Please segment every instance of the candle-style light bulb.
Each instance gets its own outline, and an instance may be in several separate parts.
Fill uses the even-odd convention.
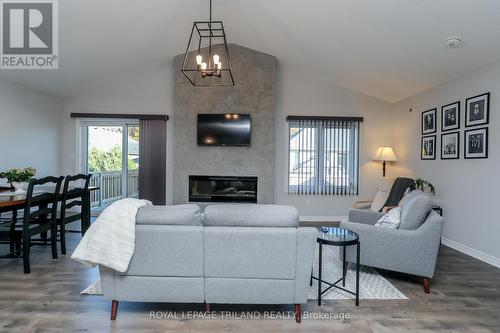
[[[213,57],[213,60],[214,64],[218,64],[219,62],[219,57],[216,53]]]
[[[220,62],[219,61],[216,65],[218,70],[221,70],[222,68],[222,63]]]
[[[201,69],[204,70],[206,70],[207,66],[208,65],[204,62],[203,62],[199,65],[201,65]]]
[[[197,55],[196,57],[196,61],[197,65],[201,65],[203,60],[202,56],[201,55]]]

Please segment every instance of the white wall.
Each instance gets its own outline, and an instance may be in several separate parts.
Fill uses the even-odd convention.
[[[444,208],[445,222],[444,233],[445,243],[494,264],[500,267],[500,243],[497,238],[500,233],[500,226],[498,215],[498,191],[500,187],[500,176],[498,172],[500,165],[499,147],[500,143],[500,119],[498,114],[500,102],[500,63],[480,70],[398,103],[394,106],[395,116],[395,149],[402,161],[399,165],[401,172],[430,180],[437,189],[436,201]],[[465,103],[465,98],[478,95],[485,92],[491,92],[489,136],[489,159],[467,160],[463,158]],[[440,160],[440,153],[440,107],[456,101],[461,101],[460,160]],[[437,159],[433,161],[420,161],[420,126],[421,112],[434,107],[438,108]],[[408,111],[413,107],[413,113]]]
[[[63,106],[63,121],[62,168],[64,172],[69,174],[79,171],[77,164],[78,159],[77,132],[77,120],[70,117],[70,113],[102,113],[147,114],[166,114],[172,116],[174,112],[174,86],[173,65],[166,64],[153,68],[137,69],[122,73],[105,82],[96,82],[93,88],[82,92],[78,95],[65,100]],[[167,121],[167,203],[172,203],[173,195],[172,196],[173,162],[170,158],[173,146],[173,121]]]
[[[342,216],[346,215],[353,202],[358,199],[372,199],[376,191],[376,185],[382,174],[382,166],[372,161],[378,146],[392,145],[393,141],[392,120],[392,105],[383,101],[357,93],[333,84],[311,77],[309,73],[297,72],[288,67],[278,64],[277,76],[277,112],[276,135],[275,192],[275,202],[281,204],[290,204],[297,207],[301,216]],[[360,191],[359,196],[320,196],[289,195],[286,191],[287,177],[286,171],[288,158],[286,149],[287,131],[287,124],[285,120],[287,115],[336,116],[361,116],[365,118],[361,126],[360,139]],[[395,176],[391,167],[388,165],[388,176]]]
[[[60,100],[19,85],[10,83],[0,80],[0,140],[1,144],[0,159],[0,171],[12,168],[22,168],[31,166],[37,169],[37,176],[60,175],[59,161],[60,153],[60,144],[62,105]],[[0,182],[5,182],[4,178]]]

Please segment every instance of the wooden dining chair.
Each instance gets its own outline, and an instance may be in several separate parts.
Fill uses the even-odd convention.
[[[21,249],[22,231],[16,228],[17,216],[12,215],[0,217],[0,244],[8,243],[10,247],[9,252],[5,257],[16,257],[21,253]]]
[[[89,205],[87,193],[92,175],[78,174],[73,176],[66,176],[64,184],[61,205],[60,213],[57,219],[57,224],[59,228],[59,236],[62,254],[66,254],[66,243],[65,236],[66,232],[77,232],[83,235],[88,227],[90,217],[88,213],[88,205]],[[66,230],[66,224],[74,222],[79,220],[81,221],[81,231]],[[71,211],[71,208],[80,207],[80,211],[78,212]]]
[[[36,244],[31,241],[32,236],[41,234],[50,231],[50,238],[52,254],[52,259],[57,259],[57,227],[56,223],[57,209],[61,186],[64,177],[47,177],[39,179],[32,178],[29,184],[26,196],[26,202],[22,219],[22,252],[24,271],[25,275],[30,273],[30,247]],[[48,184],[56,185],[38,190],[40,186],[50,186]]]
[[[16,230],[15,225],[17,221],[17,211],[12,211],[14,212],[0,213],[0,244],[9,244],[10,250],[7,255],[2,257],[13,257],[19,255],[21,248],[21,231]],[[0,186],[0,192],[11,191],[11,187]]]

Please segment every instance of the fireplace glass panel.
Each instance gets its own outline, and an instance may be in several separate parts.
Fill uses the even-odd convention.
[[[214,176],[189,176],[189,201],[194,202],[236,202],[257,203],[257,177],[236,177]]]

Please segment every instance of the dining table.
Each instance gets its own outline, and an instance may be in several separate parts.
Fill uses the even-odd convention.
[[[17,192],[9,188],[3,187],[0,190],[0,213],[12,212],[16,216],[18,210],[24,209],[26,204],[26,192]],[[90,226],[91,206],[90,196],[92,192],[101,189],[97,186],[90,186],[87,191],[85,200],[83,200],[85,204],[81,208],[85,210],[84,216],[86,217],[81,225],[85,228],[81,231],[85,232],[88,228]],[[34,195],[42,193],[46,191],[49,192],[54,187],[48,186],[40,186],[34,191]],[[69,190],[68,199],[76,199],[80,196],[73,196]],[[61,188],[61,192],[58,197],[58,202],[63,200],[62,186]]]

